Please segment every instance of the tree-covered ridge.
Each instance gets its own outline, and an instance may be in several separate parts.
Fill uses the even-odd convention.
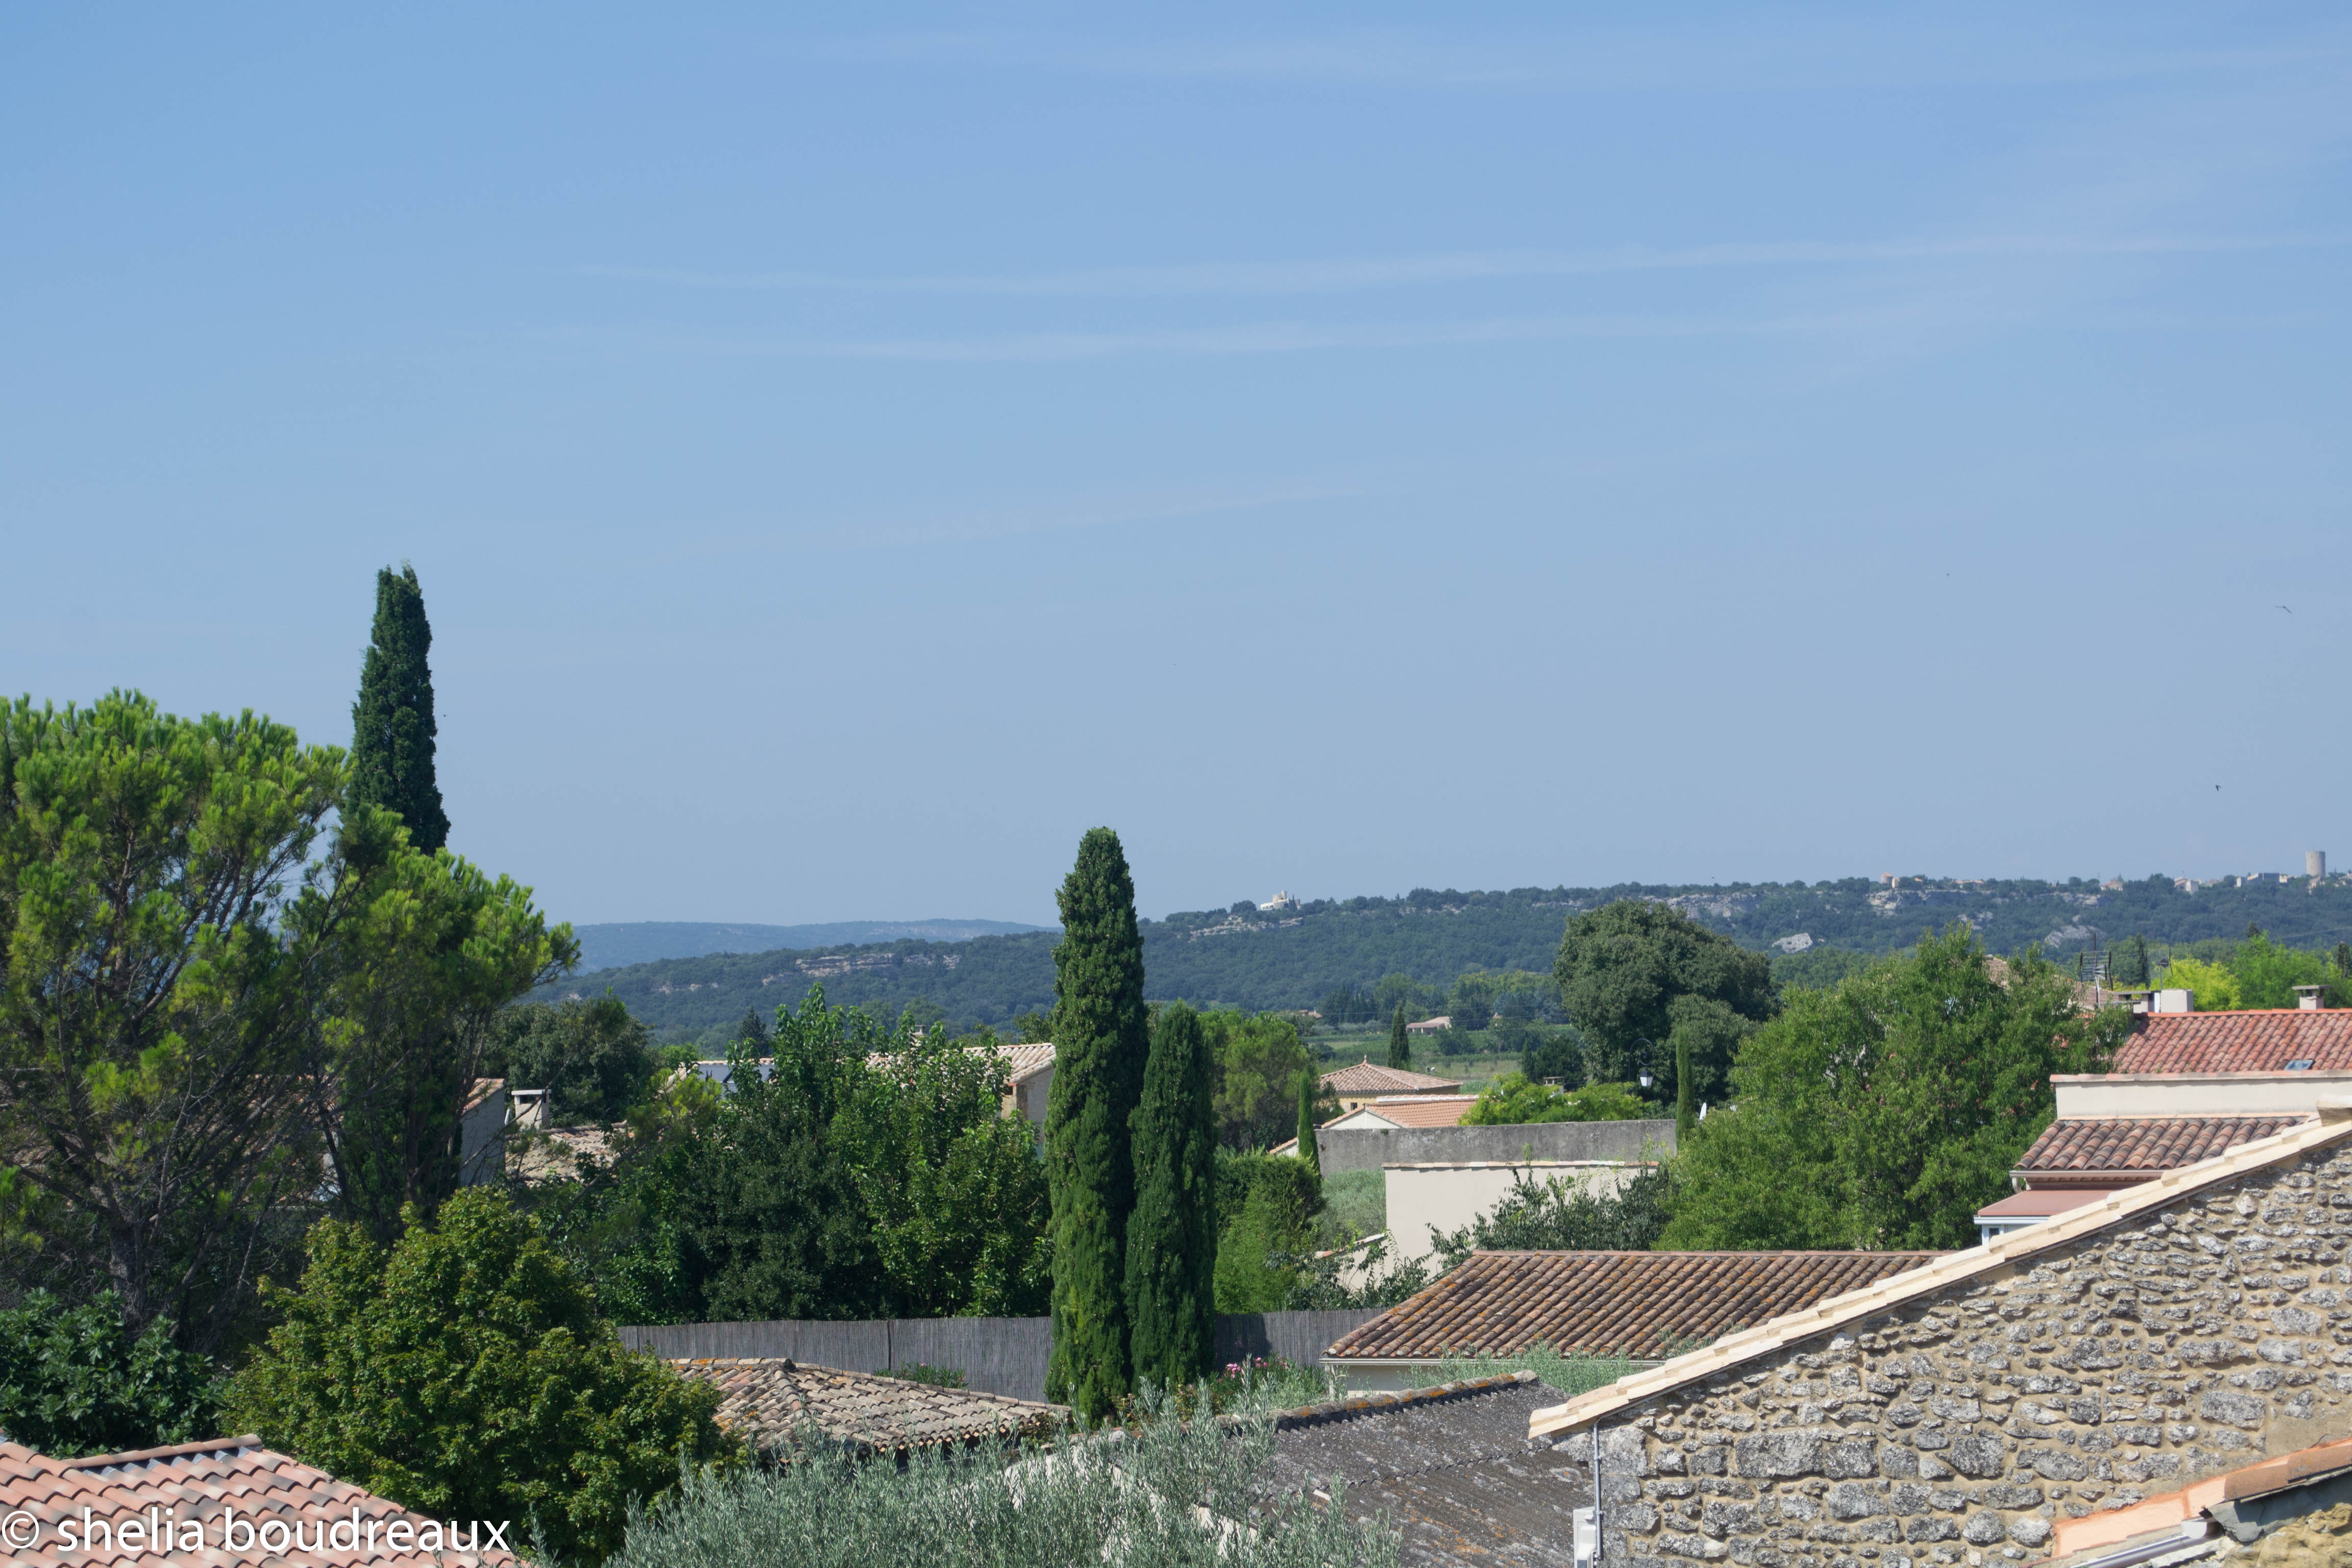
[[[1475,968],[1549,973],[1569,916],[1624,898],[1667,900],[1706,927],[1754,951],[1801,933],[1814,945],[1781,969],[1820,968],[1834,953],[1880,954],[1904,949],[1957,920],[1966,920],[1988,951],[2011,953],[2036,942],[2063,963],[2095,945],[2103,951],[2137,935],[2160,945],[2242,937],[2256,925],[2284,946],[2310,950],[2352,939],[2352,877],[2330,876],[2315,888],[2303,878],[2182,889],[2160,876],[2105,888],[2095,881],[1905,879],[1895,888],[1863,877],[1807,884],[1652,885],[1475,891],[1416,889],[1403,897],[1316,900],[1291,911],[1187,911],[1140,922],[1149,996],[1258,1010],[1314,1007],[1335,990],[1400,973],[1437,987]],[[839,1001],[887,1013],[924,998],[961,1025],[1006,1025],[1020,1012],[1052,1006],[1054,931],[946,942],[915,941],[667,961],[576,976],[551,993],[595,995],[609,986],[640,1017],[669,1037],[733,1024],[749,1005],[766,1010],[819,981]]]

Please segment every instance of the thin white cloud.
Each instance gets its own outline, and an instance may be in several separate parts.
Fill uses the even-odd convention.
[[[1618,316],[1532,316],[1428,321],[1328,323],[1274,321],[1125,331],[1066,331],[835,340],[715,340],[670,337],[660,341],[668,347],[728,353],[793,357],[975,363],[1075,361],[1140,354],[1236,355],[1359,349],[1408,349],[1570,340],[1651,339],[1794,333],[1872,326],[1907,312],[1874,310],[1813,316],[1752,320]]]
[[[1982,236],[1935,240],[1843,242],[1732,242],[1681,247],[1627,247],[1583,251],[1510,249],[1282,262],[1222,262],[1095,268],[1023,274],[946,274],[874,277],[809,271],[738,272],[606,266],[583,268],[583,276],[709,290],[813,292],[1048,298],[1311,294],[1456,282],[1711,269],[1867,265],[1948,259],[2203,254],[2345,247],[2352,236],[2318,234],[2099,237],[2056,235]]]
[[[1408,28],[1337,29],[1317,34],[1109,37],[995,31],[913,32],[798,42],[786,52],[803,58],[858,64],[1024,68],[1079,75],[1278,82],[1315,81],[1410,89],[1602,92],[2067,84],[2305,68],[2336,60],[2345,52],[2343,28],[2330,26],[2232,46],[2119,44],[2116,37],[2070,17],[2021,10],[2010,16],[1867,17],[1810,25],[1788,20],[1475,35]]]

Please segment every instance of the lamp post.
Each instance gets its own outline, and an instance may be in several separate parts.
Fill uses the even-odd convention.
[[[1640,1088],[1646,1091],[1653,1088],[1655,1080],[1651,1062],[1654,1043],[1646,1038],[1639,1038],[1638,1042],[1642,1048],[1637,1075],[1637,1080]]]

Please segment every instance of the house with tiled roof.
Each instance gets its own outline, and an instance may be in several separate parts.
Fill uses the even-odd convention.
[[[2339,1439],[2352,1421],[2352,1376],[2335,1370],[2352,1313],[2352,1100],[2322,1101],[2316,1119],[2085,1204],[2049,1220],[1748,1327],[1702,1348],[1534,1414],[1528,1433],[1601,1461],[1604,1563],[1648,1563],[1685,1557],[1822,1566],[1868,1549],[1920,1562],[2074,1555],[2104,1516],[2131,1516],[2150,1550],[2101,1560],[2121,1563],[2189,1546],[2218,1521],[2208,1503],[2236,1502],[2205,1483],[2283,1459],[2270,1480],[2296,1482],[2300,1455]],[[2255,1474],[2234,1490],[2250,1500],[2271,1483]]]
[[[1385,1129],[1458,1126],[1479,1099],[1475,1094],[1454,1093],[1451,1094],[1390,1095],[1372,1100],[1318,1124],[1318,1132],[1346,1131]],[[1296,1153],[1298,1142],[1295,1137],[1268,1152],[1276,1154]]]
[[[53,1458],[0,1441],[0,1542],[11,1568],[72,1568],[90,1564],[186,1563],[206,1568],[271,1562],[347,1568],[521,1568],[509,1544],[528,1529],[528,1521],[435,1521],[264,1447],[258,1436],[246,1436],[79,1458]]]
[[[1424,1290],[1340,1338],[1324,1355],[1325,1367],[1339,1370],[1350,1388],[1395,1387],[1448,1361],[1476,1356],[1508,1357],[1542,1346],[1558,1354],[1618,1357],[1652,1364],[1686,1347],[1916,1268],[1946,1255],[1929,1252],[1762,1251],[1729,1252],[1618,1251],[1476,1252]]]
[[[2322,1009],[2315,987],[2299,1008],[2198,1013],[2185,1010],[2138,1014],[2110,1072],[2055,1077],[2056,1118],[2011,1173],[2014,1192],[1979,1210],[1976,1217],[1981,1240],[2039,1223],[2104,1194],[2213,1156],[2312,1118],[2322,1098],[2352,1092],[2352,1009]]]
[[[1344,1110],[1353,1110],[1373,1100],[1396,1095],[1454,1094],[1463,1089],[1462,1081],[1370,1063],[1367,1056],[1360,1063],[1320,1075],[1321,1087],[1333,1095]]]
[[[889,1376],[803,1364],[782,1357],[671,1359],[669,1364],[686,1377],[711,1384],[720,1394],[717,1422],[760,1454],[786,1455],[798,1449],[803,1432],[814,1428],[829,1442],[862,1454],[902,1456],[921,1449],[958,1447],[1048,1436],[1068,1423],[1067,1407]]]

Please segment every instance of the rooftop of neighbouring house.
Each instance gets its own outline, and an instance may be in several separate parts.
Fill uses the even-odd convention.
[[[714,1384],[722,1394],[717,1418],[720,1426],[762,1452],[791,1449],[803,1426],[813,1425],[829,1439],[870,1453],[903,1453],[910,1450],[1048,1435],[1067,1421],[1068,1408],[982,1392],[947,1388],[901,1378],[802,1364],[784,1358],[676,1358],[668,1363],[683,1374]]]
[[[2119,1074],[2245,1072],[2352,1069],[2352,1008],[2286,1009],[2140,1015],[2134,1017],[2132,1033],[2118,1051],[2112,1070]]]
[[[1334,1121],[1371,1114],[1398,1127],[1440,1127],[1459,1125],[1463,1117],[1479,1098],[1474,1093],[1383,1096],[1365,1103]]]
[[[1368,1057],[1358,1064],[1321,1075],[1321,1085],[1336,1092],[1412,1095],[1456,1091],[1462,1088],[1462,1081],[1370,1063]]]
[[[1550,1444],[1528,1438],[1532,1412],[1559,1396],[1527,1372],[1401,1393],[1359,1396],[1278,1414],[1265,1483],[1275,1490],[1329,1497],[1334,1482],[1344,1482],[1345,1508],[1359,1519],[1386,1514],[1390,1527],[1400,1532],[1400,1562],[1433,1568],[1565,1563],[1572,1554],[1572,1510],[1590,1504],[1589,1485],[1549,1453]]]
[[[1437,1360],[1450,1356],[1517,1354],[1540,1343],[1561,1354],[1608,1354],[1646,1361],[1872,1283],[1947,1255],[1930,1252],[1497,1252],[1476,1253],[1427,1289],[1343,1337],[1327,1353],[1327,1360]]]
[[[25,1510],[42,1527],[33,1546],[10,1551],[11,1568],[66,1568],[71,1564],[142,1563],[153,1560],[228,1563],[242,1561],[299,1562],[328,1567],[404,1568],[457,1564],[520,1568],[520,1560],[509,1550],[393,1550],[381,1532],[402,1521],[414,1532],[444,1526],[265,1447],[251,1435],[79,1458],[58,1458],[0,1441],[0,1516]],[[233,1509],[237,1521],[259,1528],[276,1520],[316,1532],[336,1520],[381,1522],[372,1545],[286,1553],[223,1549],[223,1525]],[[121,1549],[110,1530],[104,1550],[65,1550],[59,1526],[70,1519],[79,1527],[86,1509],[93,1521],[147,1522],[149,1512],[198,1524],[205,1548],[193,1552],[173,1548]],[[529,1529],[521,1521],[504,1530],[509,1542]]]
[[[2100,1182],[2120,1177],[2147,1177],[2217,1156],[2236,1146],[2271,1136],[2310,1119],[2305,1115],[2158,1117],[2093,1117],[2055,1121],[2020,1158],[2014,1173],[2034,1185],[2068,1181]]]

